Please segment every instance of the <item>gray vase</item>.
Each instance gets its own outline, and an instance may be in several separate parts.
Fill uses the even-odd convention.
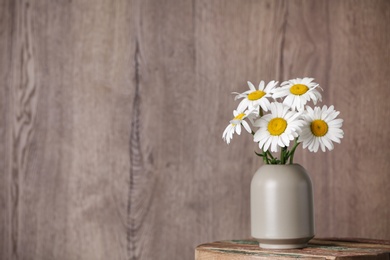
[[[297,164],[291,164],[287,165],[264,165],[260,167],[252,178],[251,187],[251,235],[259,241],[260,247],[264,248],[277,249],[304,248],[314,235],[313,193],[312,188],[312,184],[309,176],[301,165]]]

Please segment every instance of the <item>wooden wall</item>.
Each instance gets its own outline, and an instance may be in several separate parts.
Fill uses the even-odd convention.
[[[390,2],[386,0],[277,1],[249,0],[170,0],[162,1],[92,0],[54,1],[0,0],[0,259],[193,259],[194,247],[205,241],[249,237],[249,186],[252,175],[262,162],[253,154],[255,146],[249,135],[236,136],[228,147],[220,138],[237,104],[233,100],[231,91],[246,91],[246,81],[279,80],[308,76],[316,78],[323,88],[324,105],[334,104],[344,119],[345,138],[331,153],[312,153],[299,149],[296,160],[307,168],[314,182],[317,237],[358,237],[390,239],[390,130]]]

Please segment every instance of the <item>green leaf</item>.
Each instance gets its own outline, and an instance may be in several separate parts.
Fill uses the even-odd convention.
[[[264,155],[260,153],[257,153],[255,150],[254,153],[258,156],[263,157]]]

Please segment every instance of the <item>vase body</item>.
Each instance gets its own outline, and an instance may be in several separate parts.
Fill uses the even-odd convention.
[[[314,217],[312,184],[309,176],[303,167],[298,164],[290,164],[288,165],[264,165],[260,167],[252,178],[251,187],[251,235],[259,241],[260,247],[265,248],[278,249],[301,248],[305,247],[310,239],[314,237]]]

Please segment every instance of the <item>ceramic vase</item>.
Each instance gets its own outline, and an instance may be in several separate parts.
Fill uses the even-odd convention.
[[[306,246],[309,240],[314,237],[313,193],[311,180],[305,169],[300,164],[289,164],[287,165],[264,165],[259,168],[253,177],[251,183],[251,236],[258,240],[261,248],[278,249],[302,248]]]

